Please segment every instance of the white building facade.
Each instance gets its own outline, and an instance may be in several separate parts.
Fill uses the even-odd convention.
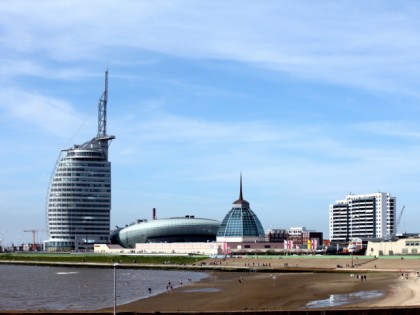
[[[45,244],[47,251],[54,251],[93,250],[94,243],[110,243],[111,182],[111,163],[108,159],[108,151],[110,143],[115,137],[106,134],[106,115],[108,76],[108,70],[105,75],[105,91],[99,100],[98,109],[98,132],[97,136],[81,145],[76,145],[72,148],[61,151],[60,156],[55,167],[50,181],[47,204],[47,213],[49,240]]]
[[[223,254],[223,248],[226,247],[226,243],[208,242],[184,242],[182,243],[139,243],[135,244],[135,248],[124,248],[119,245],[97,244],[94,245],[94,252],[101,254],[127,254],[150,255],[188,255],[192,254],[201,255],[219,255]]]
[[[386,238],[394,233],[396,217],[396,197],[392,197],[390,193],[377,192],[372,194],[348,195],[342,200],[337,200],[334,204],[330,205],[329,212],[329,230],[331,242],[347,242],[354,238],[368,239],[375,238]]]
[[[367,255],[379,257],[380,256],[406,255],[416,255],[420,254],[420,237],[415,237],[411,238],[405,238],[392,241],[369,241],[367,247]]]

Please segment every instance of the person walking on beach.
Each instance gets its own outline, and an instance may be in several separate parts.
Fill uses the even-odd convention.
[[[173,287],[171,281],[168,281],[168,283],[166,287],[166,291],[167,293],[171,293],[173,289]]]

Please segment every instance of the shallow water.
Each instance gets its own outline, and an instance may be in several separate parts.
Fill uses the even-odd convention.
[[[377,290],[370,291],[361,291],[348,294],[336,294],[330,295],[330,297],[326,299],[322,300],[318,300],[312,301],[306,304],[306,308],[324,308],[331,307],[348,305],[349,304],[362,302],[371,299],[383,297],[385,293],[381,291]]]
[[[199,288],[197,289],[184,289],[183,292],[191,293],[192,292],[218,292],[222,290],[218,288]]]
[[[114,270],[99,268],[74,268],[7,265],[0,265],[0,310],[92,310],[114,306]],[[174,288],[181,286],[181,280],[185,285],[191,278],[191,282],[196,282],[209,276],[205,273],[188,271],[116,269],[117,295],[117,304],[123,304],[153,295],[165,292],[168,281],[171,281]],[[151,294],[147,291],[151,287]]]

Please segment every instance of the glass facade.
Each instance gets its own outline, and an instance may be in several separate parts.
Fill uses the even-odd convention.
[[[265,241],[265,233],[263,227],[255,213],[251,210],[248,202],[243,199],[242,186],[242,174],[240,180],[240,190],[239,199],[233,203],[232,208],[225,217],[217,233],[217,241],[224,242],[234,242]]]
[[[218,231],[217,236],[224,237],[265,237],[264,229],[258,218],[252,210],[248,208],[244,207],[233,207],[225,217]]]
[[[126,248],[134,248],[136,243],[159,243],[166,242],[170,243],[177,242],[208,242],[215,241],[217,231],[220,225],[220,222],[216,220],[197,218],[193,216],[186,216],[188,217],[173,218],[154,220],[149,221],[145,220],[141,220],[129,226],[117,231],[112,232],[111,243],[118,244]]]

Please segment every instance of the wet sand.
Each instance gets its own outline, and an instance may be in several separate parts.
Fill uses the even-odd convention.
[[[420,269],[420,257],[415,256],[405,260],[400,257],[375,259],[371,257],[301,256],[285,256],[272,258],[233,258],[217,260],[209,259],[198,265],[149,265],[128,264],[120,265],[119,268],[178,269],[207,272],[209,277],[197,283],[188,283],[187,279],[182,279],[184,284],[171,292],[145,298],[118,307],[118,312],[125,312],[135,314],[141,313],[202,312],[227,313],[248,312],[255,313],[271,311],[296,311],[303,314],[311,310],[306,307],[309,302],[328,299],[332,295],[362,292],[381,292],[381,296],[368,300],[358,299],[347,305],[313,310],[323,314],[337,309],[347,312],[342,314],[355,314],[359,312],[366,314],[416,314],[420,309],[420,281],[417,277],[417,273]],[[55,314],[59,313],[78,314],[85,313],[108,314],[113,312],[112,308],[87,312],[67,311],[6,311],[1,314],[13,314],[22,313],[29,314],[48,313]],[[361,275],[366,275],[366,282],[357,277]],[[175,283],[181,279],[168,279]],[[152,288],[152,290],[161,290],[165,288]],[[87,266],[82,262],[79,266]],[[96,266],[89,264],[90,268]]]
[[[381,274],[369,275],[366,282],[362,282],[355,277],[348,274],[318,273],[275,273],[271,274],[260,273],[215,272],[207,280],[175,289],[170,293],[166,293],[137,301],[123,306],[119,306],[118,310],[131,311],[154,312],[177,311],[225,311],[248,310],[296,310],[304,308],[308,302],[327,298],[332,294],[342,294],[362,291],[383,290],[385,296],[398,279],[395,275],[387,274]]]
[[[338,268],[336,259],[329,260],[309,259],[297,260],[257,260],[231,259],[218,262],[219,266],[234,267],[253,266],[259,272],[231,272],[209,271],[210,277],[198,283],[189,284],[175,289],[170,293],[166,293],[139,300],[129,304],[118,306],[119,311],[146,312],[202,311],[289,310],[305,310],[308,302],[326,299],[332,294],[346,294],[365,291],[379,291],[383,293],[381,297],[373,299],[353,301],[351,304],[337,307],[348,309],[372,307],[391,307],[420,305],[420,283],[415,276],[415,268],[420,267],[419,261],[408,262],[395,260],[393,263],[360,259],[360,265],[356,268],[346,268],[347,261],[339,260],[345,266]],[[410,279],[400,279],[401,271],[410,273]],[[298,271],[302,268],[306,270],[312,268],[318,272],[285,272],[289,271]],[[366,281],[359,280],[357,275],[366,274]],[[288,270],[279,271],[275,270],[286,265]],[[372,263],[376,263],[370,267],[365,265]]]

